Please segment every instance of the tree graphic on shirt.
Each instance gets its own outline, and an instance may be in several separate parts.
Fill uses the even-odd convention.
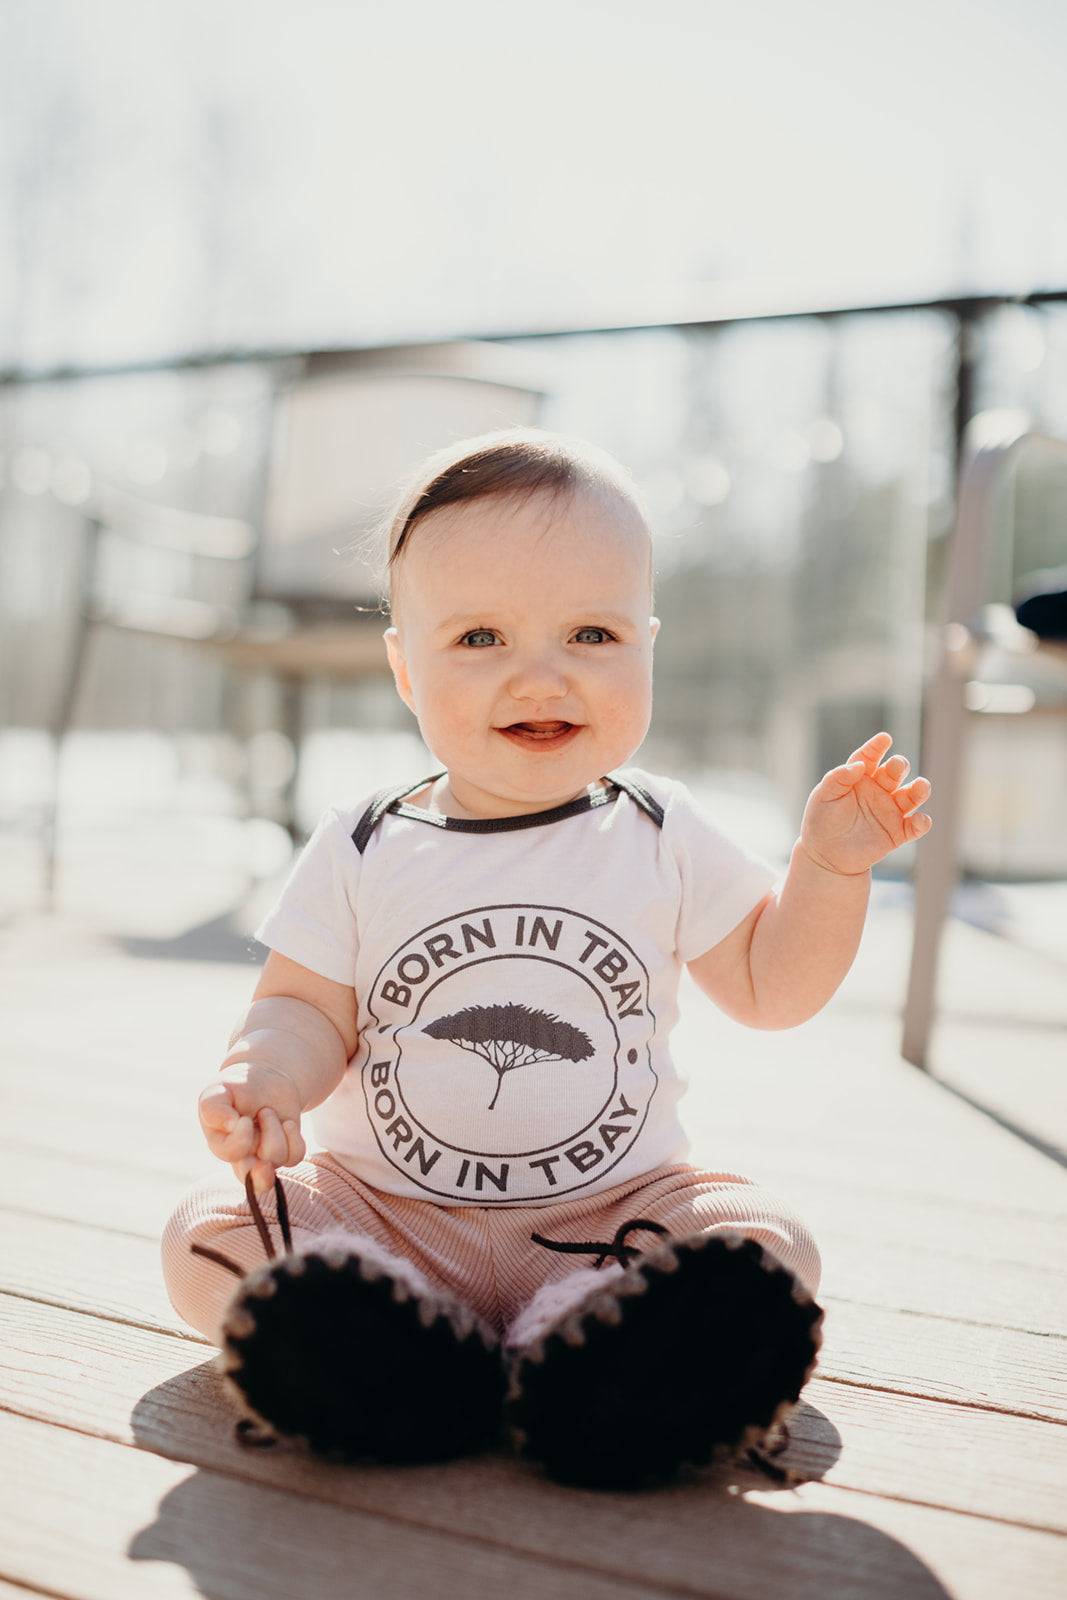
[[[551,1014],[515,1003],[468,1007],[427,1025],[423,1031],[435,1039],[446,1040],[485,1059],[497,1074],[497,1087],[488,1109],[495,1109],[506,1073],[523,1066],[567,1060],[576,1063],[589,1059],[594,1053],[593,1043],[581,1030]]]

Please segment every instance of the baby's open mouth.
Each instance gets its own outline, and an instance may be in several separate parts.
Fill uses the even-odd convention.
[[[556,748],[579,731],[579,726],[563,720],[550,720],[546,721],[524,721],[505,726],[499,730],[514,742],[527,747],[534,746],[541,748]]]

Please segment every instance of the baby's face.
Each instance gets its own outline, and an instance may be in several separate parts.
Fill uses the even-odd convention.
[[[647,730],[651,710],[652,644],[658,623],[650,615],[650,535],[635,509],[614,493],[585,490],[571,496],[539,495],[521,502],[489,497],[433,512],[415,526],[394,578],[394,620],[386,640],[399,691],[418,718],[423,738],[449,773],[448,810],[485,817],[534,812],[567,802],[634,754]]]

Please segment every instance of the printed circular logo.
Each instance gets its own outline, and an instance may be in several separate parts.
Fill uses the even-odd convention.
[[[438,1197],[486,1205],[558,1198],[598,1180],[620,1162],[641,1132],[657,1082],[649,1053],[655,1024],[648,1002],[648,973],[630,946],[604,924],[564,908],[512,905],[475,908],[425,928],[396,951],[380,970],[367,1001],[377,1026],[364,1038],[369,1051],[361,1073],[368,1114],[384,1158],[414,1185]]]

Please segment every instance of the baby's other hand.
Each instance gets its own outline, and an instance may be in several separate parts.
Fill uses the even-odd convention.
[[[911,766],[905,757],[897,755],[886,759],[893,738],[882,731],[853,753],[847,763],[827,773],[808,799],[801,832],[801,846],[816,863],[838,874],[853,875],[865,872],[895,848],[922,837],[931,827],[931,819],[918,809],[931,794],[930,783],[922,776],[906,782]]]
[[[272,1186],[276,1168],[293,1166],[303,1158],[307,1149],[300,1131],[301,1106],[295,1086],[286,1076],[248,1061],[226,1067],[198,1098],[199,1119],[210,1151],[220,1159],[229,1163],[242,1184],[250,1172],[256,1193],[263,1193]]]

